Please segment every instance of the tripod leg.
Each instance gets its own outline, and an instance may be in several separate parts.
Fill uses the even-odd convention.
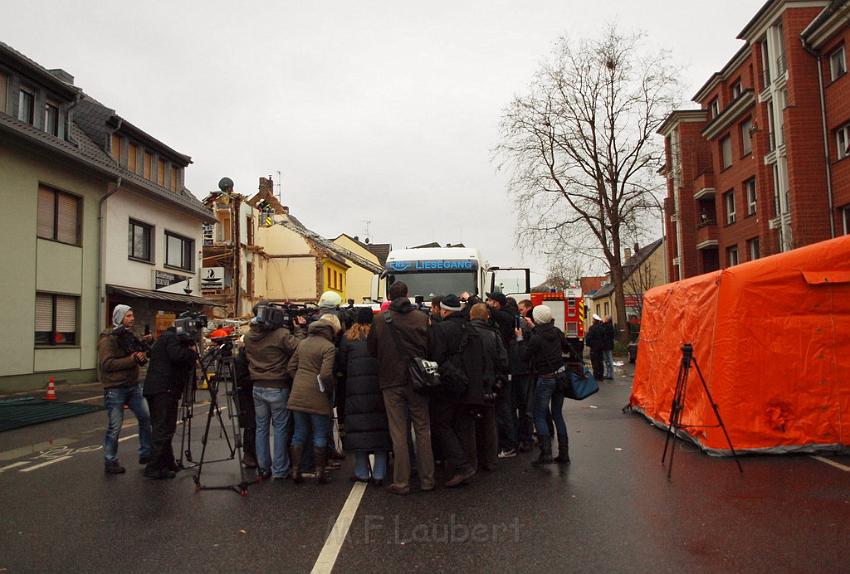
[[[712,408],[725,437],[731,452],[740,472],[743,473],[743,469],[736,452],[733,446],[725,425],[720,415],[719,410],[713,399],[695,357],[693,360],[702,385],[711,405]]]
[[[683,367],[681,364],[677,376],[675,389],[671,406],[669,423],[667,428],[664,449],[662,457],[662,464],[665,463],[669,443],[671,438],[671,434],[675,434],[675,424],[677,415],[679,410],[678,405],[680,404],[683,379]]]
[[[217,398],[217,389],[218,381],[208,381],[210,393],[210,404],[202,442],[202,446],[201,457],[198,464],[198,469],[194,477],[197,491],[202,488],[200,481],[205,455],[211,423],[215,413],[218,409]]]
[[[684,410],[690,367],[690,361],[686,360],[683,360],[682,367],[682,380],[680,396],[675,419],[675,429],[677,430],[681,428],[681,422]],[[671,480],[674,455],[677,442],[675,435],[672,439],[670,458],[668,469],[668,480]]]

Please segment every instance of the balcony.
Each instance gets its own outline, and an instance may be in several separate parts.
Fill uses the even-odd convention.
[[[694,180],[694,189],[696,190],[694,194],[694,199],[698,200],[701,199],[708,199],[713,198],[716,190],[715,189],[714,175],[712,171],[704,172]]]
[[[718,244],[718,232],[716,222],[716,220],[712,218],[706,218],[697,225],[696,249],[700,250],[716,248]]]

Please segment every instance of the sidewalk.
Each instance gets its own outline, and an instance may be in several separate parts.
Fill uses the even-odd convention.
[[[89,402],[93,403],[97,400],[102,400],[103,394],[103,388],[100,382],[91,382],[93,383],[65,384],[56,385],[57,400],[64,402]],[[46,394],[46,389],[24,391],[20,391],[12,393],[4,393],[0,392],[0,400],[5,400],[30,396],[40,398]]]

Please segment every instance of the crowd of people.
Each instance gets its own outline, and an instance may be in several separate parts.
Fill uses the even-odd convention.
[[[271,327],[255,316],[243,336],[236,360],[240,394],[240,418],[245,428],[243,464],[255,469],[260,478],[300,483],[309,477],[324,485],[348,452],[355,461],[351,480],[385,485],[388,492],[401,495],[411,492],[413,475],[422,491],[434,490],[439,476],[444,486],[452,488],[469,483],[478,472],[495,470],[499,460],[538,450],[532,465],[570,464],[568,429],[563,411],[565,372],[571,367],[564,359],[564,334],[555,327],[550,308],[525,300],[517,302],[501,293],[488,293],[483,301],[466,293],[434,297],[430,307],[412,304],[405,283],[398,281],[390,286],[387,301],[377,315],[368,307],[341,310],[339,295],[329,291],[321,297],[318,318],[310,322],[299,316],[290,324]],[[125,403],[139,419],[139,460],[148,478],[171,478],[179,470],[171,447],[179,401],[198,355],[193,343],[178,340],[171,328],[153,344],[143,392],[138,386],[139,366],[146,360],[145,353],[134,352],[127,338],[133,324],[132,308],[120,305],[113,311],[113,328],[103,332],[99,345],[101,378],[104,382],[109,421],[105,442],[105,472],[124,473],[116,454]],[[438,386],[424,392],[414,386],[410,371],[414,357],[435,362],[442,380],[463,381],[458,387]],[[334,437],[341,438],[342,453]]]

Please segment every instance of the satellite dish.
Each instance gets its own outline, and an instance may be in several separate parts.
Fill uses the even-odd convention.
[[[233,181],[227,177],[223,177],[218,184],[219,189],[224,193],[228,193],[232,192],[234,185]]]

